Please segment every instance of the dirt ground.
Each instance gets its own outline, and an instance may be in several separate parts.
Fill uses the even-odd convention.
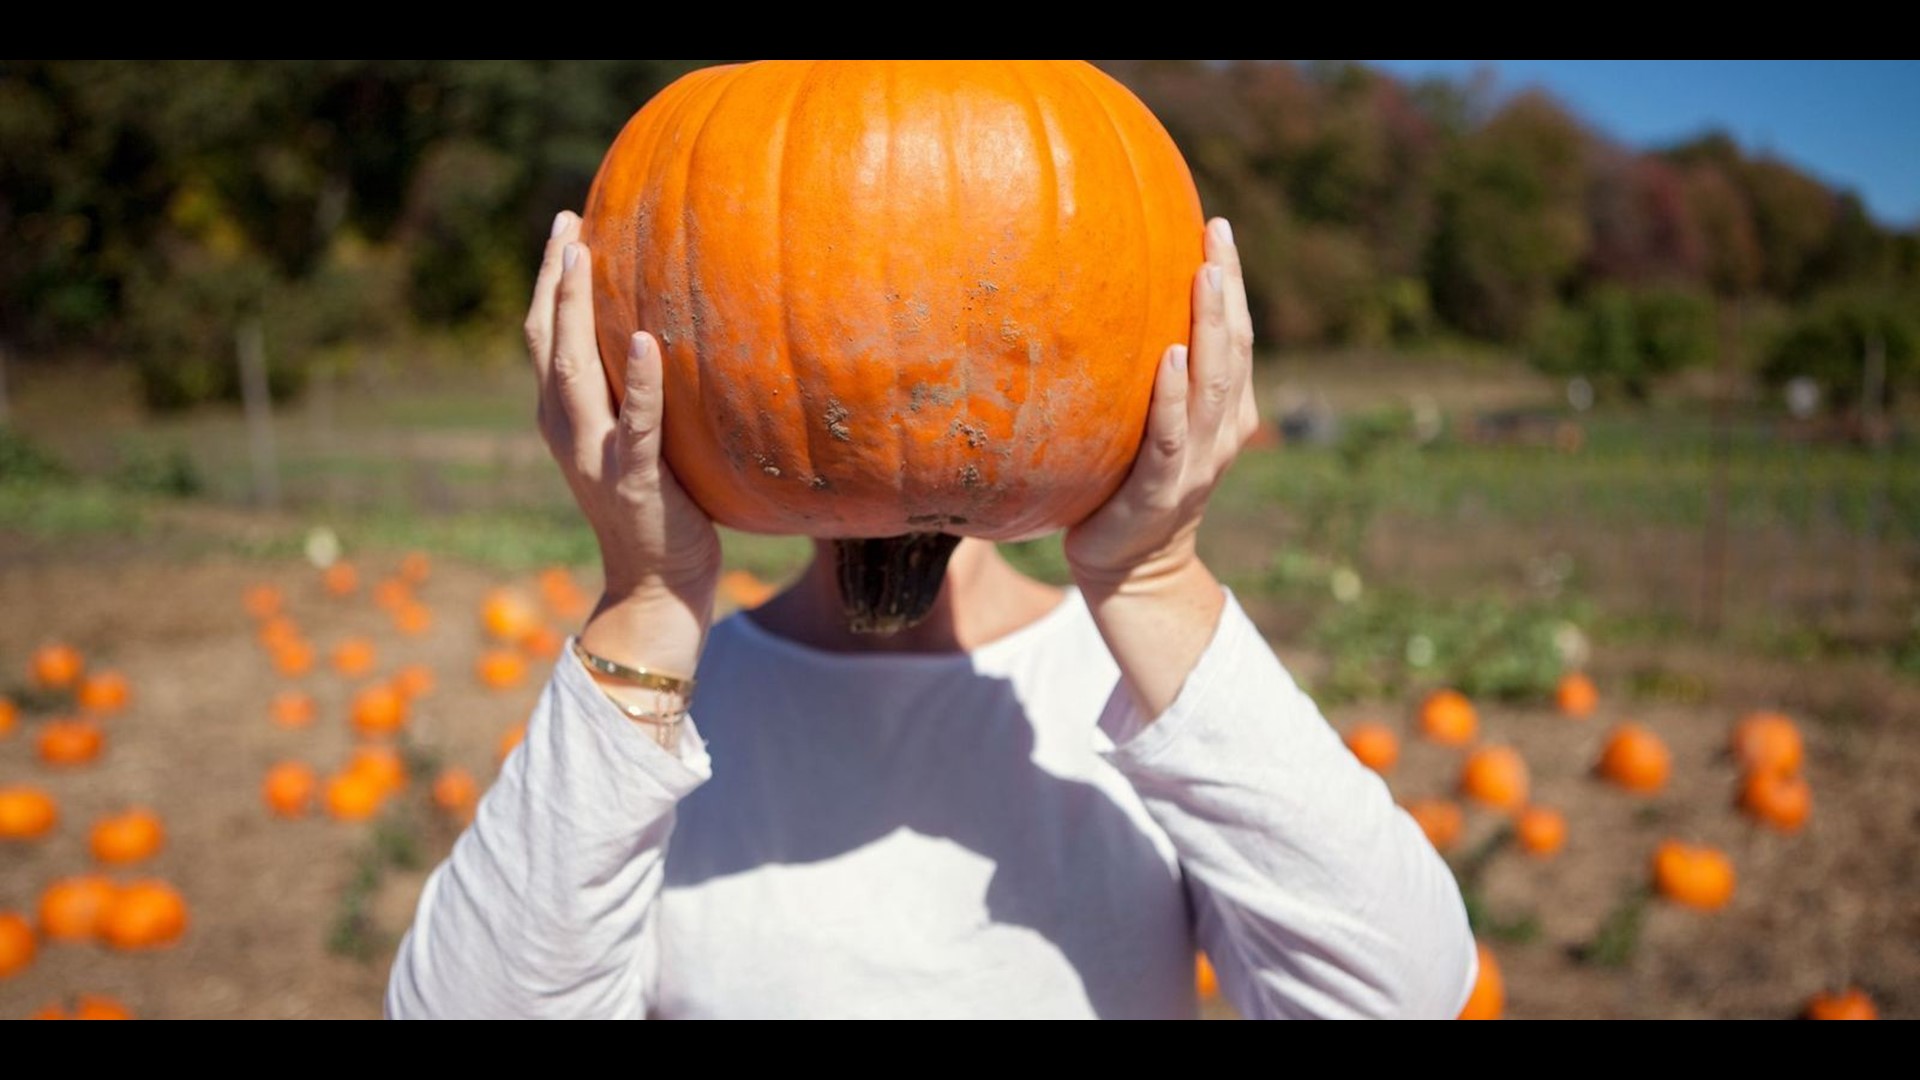
[[[257,794],[263,772],[278,759],[304,759],[324,773],[342,763],[353,742],[345,716],[349,685],[323,664],[334,642],[353,634],[376,642],[382,676],[405,662],[430,664],[440,684],[416,709],[410,732],[415,745],[490,778],[499,735],[527,714],[546,669],[536,662],[525,685],[506,693],[483,690],[472,671],[482,641],[475,611],[501,576],[439,558],[420,595],[436,616],[431,635],[404,639],[368,598],[366,585],[392,571],[399,553],[366,554],[358,596],[332,599],[304,563],[121,548],[106,552],[0,538],[0,609],[34,617],[0,620],[0,687],[19,684],[30,650],[47,639],[71,641],[96,664],[126,672],[135,704],[108,724],[108,750],[96,765],[55,772],[33,758],[30,718],[0,744],[0,785],[38,783],[59,798],[62,822],[46,842],[0,844],[0,910],[31,911],[48,881],[91,870],[85,828],[96,816],[132,803],[154,807],[167,821],[168,845],[155,860],[116,877],[161,877],[178,885],[192,907],[192,928],[175,949],[122,955],[91,946],[45,944],[31,969],[0,982],[0,1017],[18,1017],[71,992],[110,993],[144,1017],[377,1017],[391,949],[406,926],[425,870],[445,854],[455,830],[418,812],[421,869],[385,871],[371,904],[371,957],[359,960],[329,953],[326,940],[371,841],[372,826],[271,818]],[[1543,709],[1483,708],[1483,740],[1514,744],[1530,761],[1537,801],[1563,809],[1572,825],[1567,851],[1546,863],[1503,848],[1486,861],[1476,887],[1502,926],[1535,920],[1537,933],[1491,942],[1506,973],[1509,1017],[1788,1017],[1822,987],[1860,984],[1889,1016],[1920,1015],[1920,728],[1920,688],[1874,666],[1841,662],[1763,663],[1711,653],[1646,655],[1601,648],[1595,665],[1604,700],[1598,717],[1575,722]],[[1816,811],[1804,832],[1791,838],[1756,830],[1730,808],[1737,774],[1723,751],[1730,726],[1746,708],[1778,705],[1805,719]],[[1608,914],[1645,881],[1652,847],[1666,835],[1722,846],[1736,861],[1740,887],[1729,909],[1709,916],[1651,903],[1630,960],[1612,969],[1579,958]],[[1639,665],[1698,671],[1706,701],[1630,710],[1670,742],[1675,776],[1665,792],[1645,800],[1615,792],[1588,776],[1605,730],[1628,713],[1616,688]],[[239,598],[257,581],[276,582],[324,661],[301,685],[320,701],[320,721],[306,730],[285,731],[268,722],[267,700],[287,682],[272,673]],[[1381,718],[1409,736],[1390,783],[1401,800],[1450,792],[1460,754],[1411,739],[1411,706],[1334,710],[1335,726]],[[1471,810],[1456,866],[1502,826],[1494,814]],[[1281,649],[1291,663],[1308,670],[1315,658]],[[425,806],[423,777],[406,797]]]

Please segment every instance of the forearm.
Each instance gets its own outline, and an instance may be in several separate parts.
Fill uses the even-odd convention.
[[[1148,718],[1157,717],[1171,705],[1214,636],[1225,603],[1219,582],[1196,556],[1162,567],[1148,566],[1120,580],[1083,579],[1081,589],[1095,621],[1141,713]]]
[[[1228,604],[1213,638],[1168,710],[1144,715],[1130,698],[1117,693],[1100,724],[1117,745],[1109,755],[1176,846],[1194,895],[1198,930],[1235,1005],[1254,1016],[1452,1016],[1467,990],[1474,949],[1457,886],[1445,864],[1377,778],[1354,759],[1236,605]]]
[[[676,803],[708,776],[708,761],[697,734],[687,729],[675,754],[664,750],[605,701],[571,656],[563,656],[534,713],[524,742],[509,758],[470,827],[429,880],[391,973],[385,1009],[390,1017],[640,1017],[646,1011],[654,950],[653,918]]]

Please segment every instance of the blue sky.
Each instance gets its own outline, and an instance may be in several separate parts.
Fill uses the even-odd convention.
[[[1746,149],[1770,152],[1860,196],[1878,220],[1891,225],[1920,225],[1920,61],[1375,60],[1366,62],[1405,77],[1439,75],[1461,80],[1490,67],[1501,90],[1511,91],[1535,84],[1546,88],[1607,133],[1630,145],[1649,147],[1674,142],[1712,128],[1725,129]]]

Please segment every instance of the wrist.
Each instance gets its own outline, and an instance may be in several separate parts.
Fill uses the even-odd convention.
[[[1193,539],[1189,534],[1158,551],[1119,567],[1089,566],[1068,558],[1069,569],[1079,590],[1090,598],[1120,596],[1152,596],[1189,588],[1196,579],[1202,577],[1211,580],[1211,575],[1199,558]]]
[[[690,679],[696,668],[713,612],[714,586],[671,587],[656,583],[636,589],[606,592],[578,636],[581,643],[590,652],[625,665]]]

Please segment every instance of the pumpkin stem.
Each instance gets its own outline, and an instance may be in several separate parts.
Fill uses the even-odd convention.
[[[856,633],[890,635],[918,624],[929,614],[938,596],[949,559],[961,538],[939,533],[911,533],[902,536],[878,539],[846,539],[834,541],[841,597],[849,628]]]

